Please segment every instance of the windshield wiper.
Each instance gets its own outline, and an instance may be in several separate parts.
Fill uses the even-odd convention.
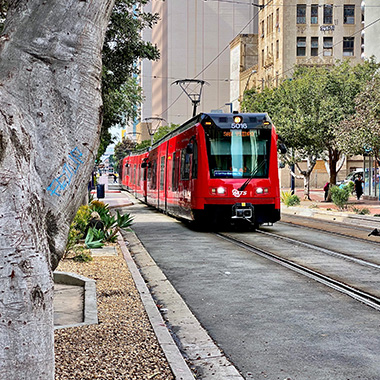
[[[238,191],[243,191],[247,186],[253,178],[255,175],[261,168],[266,162],[268,160],[264,159],[252,172],[251,170],[250,176],[243,184],[239,189],[238,187]]]

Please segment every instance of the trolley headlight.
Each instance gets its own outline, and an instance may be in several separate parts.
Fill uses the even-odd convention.
[[[236,124],[240,124],[244,121],[243,120],[242,116],[234,116],[233,119],[234,123]]]
[[[210,190],[212,195],[223,195],[227,193],[227,189],[223,187],[219,186],[221,187],[215,188],[211,188]]]
[[[267,188],[258,187],[257,189],[256,187],[256,194],[267,194],[269,193],[269,189]]]

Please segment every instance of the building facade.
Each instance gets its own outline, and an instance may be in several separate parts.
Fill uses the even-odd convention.
[[[169,123],[180,124],[193,116],[193,107],[191,102],[178,85],[171,84],[177,80],[188,79],[199,79],[207,82],[203,89],[201,101],[196,112],[209,112],[213,110],[229,111],[230,87],[230,58],[229,43],[238,35],[244,33],[257,33],[259,7],[252,5],[252,0],[241,0],[237,2],[209,1],[199,0],[155,0],[148,5],[146,10],[160,15],[160,21],[152,30],[145,33],[144,38],[157,45],[160,51],[161,57],[157,62],[142,61],[141,82],[144,92],[145,100],[141,108],[141,120],[151,117],[161,117]]]
[[[380,46],[379,42],[380,30],[380,2],[377,0],[362,0],[362,9],[364,13],[364,29],[362,33],[363,37],[364,49],[364,58],[369,58],[374,56],[377,62],[380,62]]]
[[[350,59],[354,64],[362,61],[362,42],[363,14],[361,6],[361,0],[315,0],[274,0],[270,2],[266,0],[260,0],[260,4],[265,5],[259,14],[259,36],[258,40],[259,56],[257,80],[261,87],[268,86],[276,86],[282,81],[291,77],[295,65],[332,65],[339,60]]]

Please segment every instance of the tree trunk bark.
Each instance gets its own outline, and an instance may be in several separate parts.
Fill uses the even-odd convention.
[[[299,171],[302,175],[302,176],[304,183],[304,200],[311,200],[310,195],[310,176],[316,164],[316,159],[313,157],[307,157],[307,166],[306,170],[302,170],[300,167],[298,163],[296,165]]]
[[[56,266],[64,251],[69,226],[86,190],[98,145],[102,113],[100,88],[101,82],[101,52],[106,27],[114,0],[18,0],[11,3],[3,33],[0,37],[0,266],[0,379],[54,379],[53,311],[52,306],[53,290],[52,271]]]

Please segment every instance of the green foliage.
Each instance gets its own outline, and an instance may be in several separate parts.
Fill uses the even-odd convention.
[[[69,251],[72,250],[79,241],[81,237],[82,236],[83,236],[82,232],[73,227],[73,224],[71,224],[69,231],[68,239],[66,245],[65,252],[64,256],[66,256]]]
[[[97,157],[102,155],[107,147],[112,141],[112,137],[109,131],[110,127],[132,120],[136,115],[138,106],[142,100],[142,92],[133,76],[139,73],[136,63],[139,59],[157,60],[160,56],[157,47],[142,39],[142,30],[153,27],[158,21],[158,15],[141,11],[148,0],[116,0],[111,16],[104,43],[103,52],[102,95],[104,106],[103,121],[101,133],[101,142]]]
[[[127,137],[124,137],[122,141],[115,145],[114,151],[115,161],[118,162],[131,153],[134,149],[136,145],[136,143]]]
[[[151,140],[143,140],[141,143],[136,145],[135,150],[136,151],[137,151],[147,148],[151,146]]]
[[[80,232],[80,238],[84,237],[84,234],[91,215],[91,211],[88,205],[82,205],[77,212],[72,223],[72,227]]]
[[[334,204],[340,208],[338,209],[344,210],[342,209],[347,209],[347,205],[350,195],[353,190],[353,184],[354,183],[350,182],[349,183],[343,186],[332,186],[331,191],[331,197]]]
[[[83,252],[73,257],[73,260],[77,262],[89,262],[93,260],[92,256],[90,254]]]
[[[370,211],[369,209],[365,207],[361,208],[358,208],[354,206],[352,206],[352,211],[359,215],[370,215]]]
[[[366,88],[356,97],[356,113],[353,117],[342,124],[338,138],[340,145],[344,151],[350,154],[368,154],[373,156],[379,160],[380,144],[380,75],[378,72],[367,84]]]
[[[336,172],[336,166],[341,154],[341,147],[339,139],[344,121],[350,119],[355,112],[355,98],[365,87],[369,79],[371,79],[380,65],[371,60],[351,67],[348,61],[341,62],[331,67],[296,67],[291,80],[286,80],[277,88],[266,88],[260,94],[253,91],[245,92],[242,104],[244,110],[250,112],[268,112],[272,119],[282,140],[288,148],[288,152],[282,159],[289,164],[308,159],[313,162],[318,158],[323,158],[326,151],[329,156],[332,177]],[[380,99],[374,100],[373,105],[380,104]],[[335,178],[331,177],[330,182],[334,183]],[[380,80],[376,87],[380,88]],[[346,153],[351,153],[348,148]],[[378,125],[376,131],[380,130]]]
[[[119,230],[128,230],[133,223],[133,217],[129,213],[121,215],[118,210],[116,213],[116,216],[112,216],[109,209],[108,205],[100,201],[93,201],[90,205],[90,209],[98,213],[104,225],[104,232],[101,240],[108,242],[115,242],[117,239],[117,234]]]
[[[289,191],[281,191],[281,197],[280,195],[281,202],[287,206],[288,207],[295,206],[300,204],[300,200],[298,196],[294,194],[293,194]]]
[[[157,131],[155,132],[153,141],[154,143],[158,141],[165,136],[175,129],[179,127],[179,125],[178,124],[170,123],[170,125],[163,126],[159,127]]]
[[[84,238],[84,236],[88,222],[89,221],[91,212],[89,206],[85,205],[82,205],[77,212],[72,223],[71,223],[69,231],[67,243],[66,242],[65,256],[70,250],[74,250],[73,249],[80,239]]]
[[[97,230],[93,228],[89,228],[87,234],[85,241],[85,246],[90,249],[99,248],[103,247],[105,245],[104,244],[101,239],[99,239],[98,231]]]

